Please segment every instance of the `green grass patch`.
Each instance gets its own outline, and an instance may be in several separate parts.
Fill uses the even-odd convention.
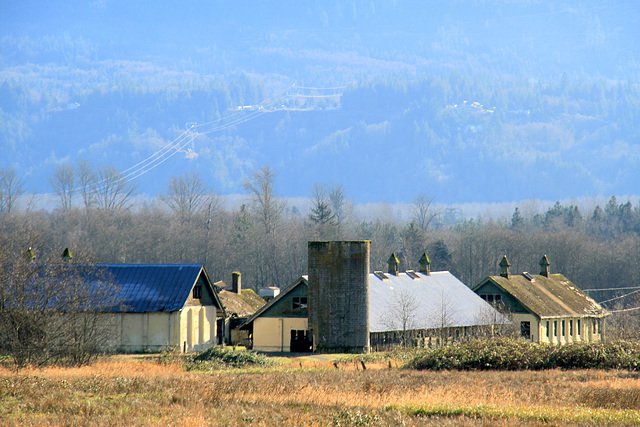
[[[556,423],[561,422],[567,423],[614,424],[640,424],[640,412],[631,410],[619,410],[597,409],[578,407],[518,407],[486,405],[443,405],[390,405],[384,408],[385,411],[397,411],[405,415],[417,417],[467,417],[475,419],[513,419],[528,422]]]

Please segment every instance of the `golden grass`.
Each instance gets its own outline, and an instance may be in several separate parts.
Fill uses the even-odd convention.
[[[640,386],[636,374],[619,371],[588,371],[482,372],[416,371],[389,369],[388,363],[367,364],[366,371],[357,363],[340,363],[337,370],[331,360],[293,359],[288,365],[270,368],[216,371],[211,373],[187,372],[180,363],[167,364],[129,358],[106,358],[84,368],[60,368],[28,369],[18,372],[0,368],[0,425],[7,425],[205,425],[299,425],[511,425],[515,423],[533,425],[600,425],[640,424]]]

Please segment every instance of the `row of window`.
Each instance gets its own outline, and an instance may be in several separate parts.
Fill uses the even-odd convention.
[[[482,294],[484,295],[480,295],[482,299],[491,304],[494,303],[500,303],[501,301],[501,295],[499,294]]]
[[[574,335],[574,323],[573,319],[567,320],[554,320],[552,326],[550,321],[546,321],[546,334],[549,339],[553,330],[553,336],[558,338],[559,331],[561,336],[566,336],[567,329],[566,328],[568,323],[568,336],[580,336],[582,332],[582,326],[581,319],[575,319],[576,331]],[[597,334],[600,328],[600,323],[599,319],[592,319],[592,329],[594,334]]]

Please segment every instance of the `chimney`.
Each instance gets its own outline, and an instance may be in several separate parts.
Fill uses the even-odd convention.
[[[395,253],[392,253],[387,262],[388,262],[388,273],[393,275],[398,276],[399,272],[399,261]]]
[[[500,268],[500,276],[504,277],[508,279],[510,275],[509,269],[510,265],[510,264],[506,256],[504,254],[503,258],[499,264]]]
[[[69,263],[67,262],[71,262],[73,256],[69,248],[65,248],[61,256],[63,261],[64,262]]]
[[[242,289],[241,282],[241,273],[239,272],[233,272],[232,275],[232,292],[237,294],[241,294]]]
[[[540,275],[542,276],[549,277],[550,273],[550,268],[549,270],[550,263],[546,255],[544,255],[540,261],[541,270],[540,271]]]
[[[430,260],[426,253],[423,253],[419,261],[420,267],[420,268],[419,272],[423,273],[427,275],[430,275]]]

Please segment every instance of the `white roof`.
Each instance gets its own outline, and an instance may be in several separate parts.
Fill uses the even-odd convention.
[[[370,274],[369,299],[369,312],[370,332],[398,331],[396,330],[481,325],[487,325],[505,321],[495,309],[449,272],[442,272],[433,272],[429,275],[415,272],[401,273],[397,276],[384,272],[386,279],[381,279],[378,273]],[[408,319],[408,324],[403,328],[403,319]]]

